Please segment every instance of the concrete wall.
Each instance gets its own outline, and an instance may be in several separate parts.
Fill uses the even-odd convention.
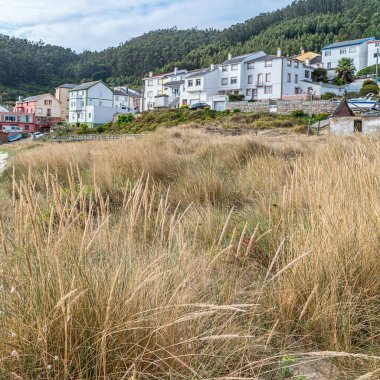
[[[376,117],[377,118],[373,117],[374,118],[363,118],[362,121],[362,129],[363,133],[369,134],[380,133],[380,118]]]
[[[306,113],[312,112],[313,114],[324,113],[332,113],[337,106],[329,101],[317,100],[312,102],[310,101],[292,101],[280,100],[272,103],[269,101],[263,101],[250,103],[248,102],[229,102],[226,108],[230,110],[239,109],[243,112],[271,112],[275,111],[280,114],[287,114],[293,111],[298,110],[302,110]]]
[[[354,134],[354,122],[356,119],[352,117],[340,117],[338,118],[331,118],[330,121],[330,130],[332,134],[337,135],[350,135]]]

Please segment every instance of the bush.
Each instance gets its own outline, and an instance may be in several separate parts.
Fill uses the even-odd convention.
[[[303,117],[307,116],[303,110],[295,110],[291,112],[290,115],[290,116],[295,117]]]
[[[105,132],[106,129],[105,126],[98,126],[95,130],[95,132],[100,134]]]
[[[324,100],[330,100],[336,97],[337,95],[335,93],[329,92],[327,92],[321,96],[321,99]]]
[[[89,128],[87,124],[80,124],[78,128],[77,129],[77,134],[84,135],[82,134],[87,134]]]
[[[233,113],[239,113],[242,111],[239,109],[235,109],[234,108]]]
[[[253,103],[257,101],[255,99],[251,99],[247,101],[249,102],[247,103]]]
[[[184,109],[189,109],[189,106],[187,105],[183,105],[179,108]]]
[[[243,101],[244,99],[244,95],[238,95],[232,94],[230,95],[229,96],[229,100],[230,102],[234,102]]]
[[[374,81],[370,80],[366,80],[363,84],[363,85],[360,91],[360,95],[365,96],[371,94],[378,95],[379,91],[379,87],[378,86]]]

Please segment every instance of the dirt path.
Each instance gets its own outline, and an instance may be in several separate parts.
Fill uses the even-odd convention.
[[[7,162],[8,156],[8,154],[6,153],[0,153],[0,175],[1,173],[5,168]]]

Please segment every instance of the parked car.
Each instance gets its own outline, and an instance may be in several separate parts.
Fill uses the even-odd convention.
[[[189,109],[190,110],[194,110],[210,108],[210,105],[206,103],[202,103],[203,102],[199,103],[196,103],[190,106]]]
[[[44,133],[40,132],[37,132],[33,133],[33,139],[39,139],[44,137],[45,135]]]

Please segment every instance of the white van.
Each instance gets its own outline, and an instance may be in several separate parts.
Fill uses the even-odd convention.
[[[23,131],[22,129],[17,126],[6,126],[4,127],[3,128],[3,132],[7,133],[11,133],[15,132],[18,133],[22,133]]]

